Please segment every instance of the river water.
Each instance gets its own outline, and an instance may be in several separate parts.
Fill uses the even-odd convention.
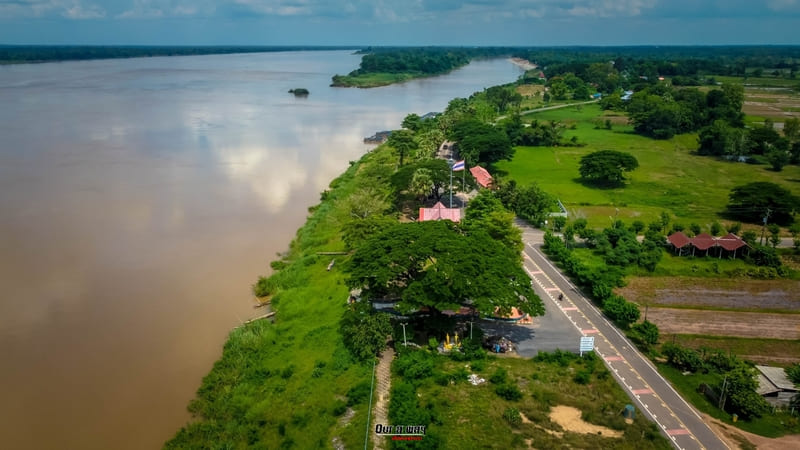
[[[506,60],[479,61],[445,76],[369,90],[330,88],[330,76],[357,68],[360,57],[344,51],[145,58],[0,66],[0,439],[2,448],[131,449],[158,448],[190,418],[185,407],[218,356],[230,328],[255,315],[249,287],[288,244],[329,182],[366,151],[362,138],[382,129],[398,128],[405,114],[444,110],[448,100],[516,79],[521,70]],[[295,87],[308,88],[312,95],[302,100],[286,92]]]

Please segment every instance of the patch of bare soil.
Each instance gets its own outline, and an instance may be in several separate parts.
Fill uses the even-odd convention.
[[[639,278],[631,279],[626,287],[618,290],[620,295],[641,305],[645,303],[667,306],[695,306],[717,308],[765,309],[794,310],[800,312],[800,281],[788,280],[711,279],[706,278],[661,277],[657,278]]]
[[[787,339],[800,339],[800,314],[785,314],[738,312],[683,309],[659,308],[650,307],[648,311],[648,320],[656,324],[663,334],[696,334],[758,338]]]
[[[517,92],[524,97],[532,97],[539,93],[544,92],[544,85],[522,85],[515,88]]]
[[[716,434],[722,438],[731,449],[742,449],[740,442],[744,440],[749,442],[760,450],[781,450],[793,448],[800,448],[800,435],[789,435],[778,438],[769,438],[757,435],[729,426],[710,416],[703,414],[704,420],[711,425]]]
[[[606,437],[619,438],[623,436],[623,432],[588,423],[582,420],[580,410],[568,406],[560,405],[552,408],[549,415],[551,420],[559,425],[566,430],[577,433],[588,434],[598,434]]]

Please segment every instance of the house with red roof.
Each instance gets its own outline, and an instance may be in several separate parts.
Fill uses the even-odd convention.
[[[469,168],[470,172],[480,186],[484,188],[492,188],[493,179],[489,172],[485,168],[478,166]]]
[[[450,220],[454,222],[460,222],[462,215],[462,210],[459,208],[446,208],[441,202],[437,202],[432,208],[419,208],[419,222],[435,220]]]

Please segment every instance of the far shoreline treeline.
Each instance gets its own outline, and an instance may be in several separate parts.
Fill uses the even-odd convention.
[[[293,51],[355,50],[360,50],[361,46],[241,46],[232,45],[210,46],[149,46],[127,45],[0,45],[0,64],[16,64],[67,61],[166,56],[185,56],[223,54],[280,52]]]

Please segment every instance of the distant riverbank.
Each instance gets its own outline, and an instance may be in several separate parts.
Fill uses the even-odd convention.
[[[142,57],[167,56],[184,56],[201,55],[298,51],[345,50],[351,50],[355,47],[295,46],[68,46],[8,45],[0,45],[0,64],[19,64],[79,60],[112,59]]]

